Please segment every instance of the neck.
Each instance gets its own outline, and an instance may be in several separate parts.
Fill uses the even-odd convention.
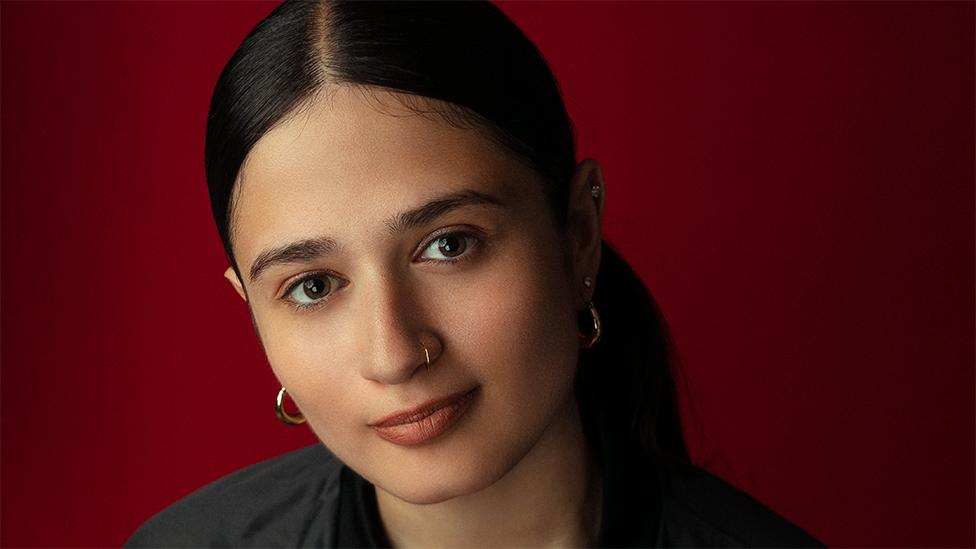
[[[378,507],[390,541],[396,547],[444,547],[451,546],[512,547],[516,546],[551,547],[585,547],[596,545],[602,502],[602,483],[596,463],[586,443],[575,399],[571,398],[566,408],[546,431],[531,451],[503,477],[485,489],[435,504],[417,505],[399,499],[376,487]]]

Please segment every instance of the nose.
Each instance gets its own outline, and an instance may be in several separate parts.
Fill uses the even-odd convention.
[[[388,385],[404,383],[427,370],[428,360],[432,364],[441,353],[440,340],[426,326],[426,317],[415,292],[409,285],[409,281],[399,281],[390,276],[383,276],[368,284],[360,284],[360,289],[363,325],[361,332],[365,349],[360,358],[360,374],[367,379]]]

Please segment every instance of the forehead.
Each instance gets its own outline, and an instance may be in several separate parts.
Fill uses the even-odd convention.
[[[241,168],[232,214],[232,237],[236,256],[244,263],[268,245],[326,233],[339,236],[369,232],[382,219],[443,193],[468,189],[492,194],[508,203],[517,202],[535,173],[477,129],[456,127],[435,116],[421,115],[401,103],[402,96],[383,90],[344,86],[319,94],[307,107],[267,132],[253,147]],[[415,103],[423,98],[410,98]]]

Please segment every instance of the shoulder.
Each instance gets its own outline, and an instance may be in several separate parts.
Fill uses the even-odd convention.
[[[823,547],[823,544],[802,529],[776,513],[756,499],[709,472],[695,465],[684,464],[669,467],[662,477],[662,512],[659,544],[663,546],[702,547]]]
[[[339,491],[339,479],[343,465],[323,444],[315,444],[244,468],[208,484],[172,504],[149,519],[135,531],[126,543],[125,547],[162,547],[330,545]]]

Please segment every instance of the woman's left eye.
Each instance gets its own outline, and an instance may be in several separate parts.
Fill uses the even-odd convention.
[[[480,239],[472,234],[460,232],[447,233],[434,238],[426,247],[420,256],[428,260],[444,262],[453,262],[460,261],[463,255],[480,244]]]

